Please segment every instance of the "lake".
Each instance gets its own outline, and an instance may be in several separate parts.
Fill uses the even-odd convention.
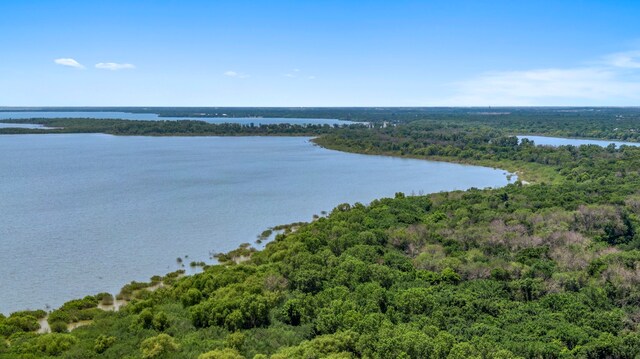
[[[42,126],[44,125],[34,124],[24,124],[4,123],[0,123],[0,128],[16,128],[37,129],[51,129],[50,127]]]
[[[636,142],[630,142],[606,140],[581,139],[556,137],[540,136],[523,135],[521,136],[517,136],[519,140],[526,138],[532,140],[537,145],[559,146],[568,145],[578,146],[583,145],[596,145],[600,146],[605,147],[612,143],[614,143],[617,147],[622,145],[635,146],[640,146],[640,143]]]
[[[5,313],[30,308],[56,307],[68,300],[106,291],[117,294],[121,286],[133,280],[141,281],[179,269],[176,258],[189,256],[184,261],[210,261],[209,252],[230,251],[245,242],[253,243],[262,231],[274,225],[311,220],[313,215],[330,210],[340,203],[368,202],[379,197],[391,197],[398,191],[415,194],[460,189],[504,186],[509,183],[503,170],[457,164],[344,153],[321,148],[310,143],[309,138],[289,137],[121,137],[99,134],[63,134],[59,135],[0,135],[0,264],[0,312]]]
[[[67,112],[47,111],[0,111],[0,120],[17,119],[44,118],[84,118],[107,119],[146,120],[148,121],[167,120],[197,120],[215,124],[226,123],[234,123],[247,124],[254,123],[255,125],[264,124],[264,125],[288,123],[293,124],[305,124],[322,125],[327,124],[332,125],[336,124],[341,125],[346,125],[358,123],[359,122],[345,121],[334,119],[280,118],[241,118],[219,117],[212,118],[200,117],[160,117],[156,114],[152,113],[105,112],[96,111],[88,112],[81,112],[71,111]]]

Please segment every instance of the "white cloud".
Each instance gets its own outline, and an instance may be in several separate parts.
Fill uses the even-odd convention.
[[[247,74],[241,73],[234,71],[230,70],[225,72],[222,74],[229,77],[238,78],[246,78],[251,77]]]
[[[100,69],[102,69],[114,71],[128,69],[136,69],[135,65],[127,63],[112,63],[114,62],[102,63],[103,62],[95,64],[95,68]]]
[[[293,68],[290,72],[283,74],[284,77],[293,78],[305,78],[309,80],[312,80],[316,78],[315,76],[311,75],[306,76],[300,73],[303,71],[297,68]]]
[[[85,67],[74,59],[72,58],[59,58],[54,60],[54,64],[55,63],[59,65],[71,67],[80,69],[84,69]]]
[[[612,66],[623,68],[627,68],[636,69],[640,68],[640,51],[631,51],[629,52],[624,52],[612,54],[605,57],[605,61]]]
[[[470,79],[452,84],[454,96],[437,101],[432,101],[432,105],[449,106],[531,106],[542,105],[613,104],[634,103],[640,100],[640,78],[632,70],[640,68],[640,64],[635,59],[640,52],[630,52],[608,55],[606,64],[571,68],[555,68],[514,71],[501,71],[487,72]]]

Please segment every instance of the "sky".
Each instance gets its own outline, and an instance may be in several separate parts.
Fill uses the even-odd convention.
[[[102,1],[0,0],[0,106],[460,106],[640,106],[640,1],[490,1],[388,1],[283,1],[109,0]]]

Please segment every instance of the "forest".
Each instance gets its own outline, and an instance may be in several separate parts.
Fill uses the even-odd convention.
[[[278,135],[285,136],[312,136],[327,133],[340,127],[348,127],[344,125],[316,125],[286,124],[288,123],[261,125],[252,123],[244,124],[230,123],[214,124],[203,121],[193,120],[147,121],[114,119],[66,118],[57,118],[53,119],[36,119],[2,120],[0,123],[35,124],[44,126],[44,128],[0,128],[0,134],[49,134],[72,133],[100,133],[125,136],[274,136]],[[360,124],[347,125],[354,128],[365,127]]]
[[[22,111],[105,112],[152,113],[162,117],[217,118],[256,118],[256,123],[261,118],[301,118],[334,119],[375,123],[386,122],[396,124],[402,124],[417,121],[452,122],[462,122],[488,125],[525,134],[543,134],[572,137],[586,137],[633,140],[640,131],[637,120],[640,119],[640,108],[636,107],[452,107],[298,107],[291,108],[277,107],[160,107],[72,107],[4,108],[0,107],[0,111],[20,112]]]
[[[505,187],[410,196],[402,193],[368,203],[340,203],[328,214],[286,227],[261,251],[247,245],[219,257],[219,264],[205,266],[203,273],[187,276],[176,273],[154,278],[148,283],[130,283],[116,298],[104,293],[70,301],[54,311],[23,311],[0,317],[0,358],[197,358],[201,359],[368,358],[638,358],[640,346],[640,146],[536,146],[532,141],[520,141],[512,135],[530,133],[613,139],[620,133],[634,134],[634,120],[640,112],[626,109],[594,111],[562,112],[547,108],[501,114],[461,115],[445,109],[391,126],[308,127],[299,128],[287,126],[258,130],[242,126],[212,127],[199,123],[115,121],[81,131],[84,120],[39,120],[33,122],[80,132],[98,132],[127,135],[196,134],[243,134],[247,131],[262,131],[275,135],[313,135],[317,144],[342,151],[488,165],[519,172],[519,180]],[[46,317],[52,333],[36,334],[41,319]],[[127,301],[118,311],[98,309],[115,301]],[[80,322],[88,324],[69,331],[69,324]]]

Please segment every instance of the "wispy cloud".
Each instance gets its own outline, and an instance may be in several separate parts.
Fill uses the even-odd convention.
[[[99,63],[95,64],[95,68],[100,69],[115,71],[119,70],[132,69],[136,69],[135,65],[127,63],[115,63],[111,62],[103,63]]]
[[[304,79],[312,80],[316,78],[315,76],[311,75],[305,75],[300,73],[303,71],[297,68],[293,68],[290,72],[283,74],[284,77],[293,78],[306,78]]]
[[[235,78],[246,78],[251,77],[247,74],[238,72],[231,70],[227,71],[226,71],[222,74],[225,76]]]
[[[54,60],[54,63],[64,66],[71,67],[79,69],[84,69],[85,67],[74,59],[72,58],[59,58]]]
[[[640,51],[631,51],[629,52],[622,52],[609,55],[605,57],[607,63],[612,66],[623,68],[640,69]]]
[[[516,71],[497,71],[483,73],[473,78],[451,84],[454,90],[454,95],[439,101],[435,101],[434,105],[452,106],[506,106],[551,105],[588,103],[597,104],[613,104],[640,101],[640,78],[634,69],[640,69],[640,52],[627,52],[604,56],[605,62],[596,65],[567,68],[553,68]]]

